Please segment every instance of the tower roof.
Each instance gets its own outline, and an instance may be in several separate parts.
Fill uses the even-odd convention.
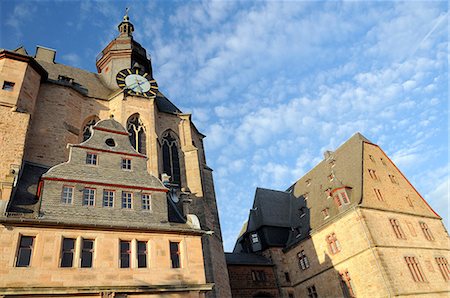
[[[128,13],[129,8],[126,8],[126,11],[122,21],[118,26],[118,31],[119,29],[120,36],[132,36],[132,34],[134,30],[134,25],[130,22],[129,18]]]

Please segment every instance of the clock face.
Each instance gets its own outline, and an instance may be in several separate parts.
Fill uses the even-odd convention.
[[[141,95],[147,97],[155,97],[158,91],[158,87],[156,81],[147,73],[139,69],[124,69],[117,74],[116,79],[118,86],[125,90],[130,94],[135,95]]]

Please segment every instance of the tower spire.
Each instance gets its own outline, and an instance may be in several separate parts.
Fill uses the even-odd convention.
[[[125,11],[125,14],[122,21],[118,26],[118,31],[119,29],[120,36],[127,36],[131,37],[134,30],[134,25],[129,21],[129,17],[128,14],[129,8],[127,7]]]

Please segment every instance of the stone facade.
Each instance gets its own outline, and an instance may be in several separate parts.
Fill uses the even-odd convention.
[[[161,233],[162,239],[166,232],[189,236],[201,241],[201,251],[198,245],[193,248],[202,259],[206,285],[196,290],[192,287],[184,289],[184,296],[187,292],[212,297],[230,297],[230,290],[223,250],[222,239],[211,170],[207,165],[202,140],[205,136],[200,133],[192,122],[190,114],[184,114],[159,91],[155,96],[148,97],[131,93],[116,84],[116,75],[123,69],[143,69],[152,76],[151,62],[147,57],[146,51],[134,39],[132,35],[134,28],[126,15],[119,27],[120,35],[105,48],[97,61],[98,74],[55,63],[56,51],[39,46],[35,57],[30,57],[22,47],[14,51],[2,50],[0,54],[0,84],[7,87],[0,90],[0,196],[1,222],[11,228],[22,218],[26,218],[30,228],[39,222],[50,222],[63,223],[79,228],[79,222],[92,223],[100,227],[116,226],[125,232],[127,226],[153,233]],[[161,182],[165,175],[163,146],[164,138],[169,134],[173,136],[179,162],[180,180],[176,185],[167,186],[171,192],[180,196],[188,196],[192,201],[188,208],[181,199],[177,204],[167,199],[167,189]],[[111,132],[93,129],[99,140],[90,139],[83,143],[84,135],[95,122],[112,118],[121,126],[123,134],[112,134],[127,141],[137,139],[139,144],[125,150],[105,147],[104,137],[111,137]],[[101,207],[102,201],[101,194],[113,186],[118,201],[123,191],[133,192],[133,212],[122,210],[118,204],[107,210]],[[61,192],[64,185],[73,186],[75,195],[72,209],[60,204]],[[94,206],[82,206],[83,189],[96,183],[96,196]],[[100,164],[85,172],[85,155],[89,151],[97,152]],[[125,174],[118,167],[123,156],[129,157],[139,174],[132,171]],[[140,211],[139,201],[143,193],[151,194],[152,212]],[[174,225],[170,218],[171,210],[175,210],[182,225]],[[192,232],[196,217],[199,221],[201,231]],[[175,275],[178,284],[188,277],[181,275]],[[132,129],[139,129],[139,136],[132,135]],[[13,83],[13,87],[8,89],[8,82]],[[7,282],[0,287],[10,286]],[[206,288],[213,286],[213,291]]]
[[[379,146],[356,134],[334,152],[326,152],[324,160],[293,185],[282,196],[274,194],[272,199],[281,202],[281,198],[290,195],[292,200],[303,200],[308,210],[291,210],[291,216],[300,216],[302,223],[298,226],[288,222],[284,225],[292,234],[283,246],[264,245],[270,237],[248,228],[256,221],[265,223],[264,218],[256,218],[250,214],[248,226],[238,240],[235,252],[246,251],[266,256],[274,264],[281,297],[398,297],[402,296],[427,297],[447,297],[450,293],[448,261],[450,257],[449,237],[442,221]],[[257,232],[264,246],[259,251],[245,245],[247,238]],[[287,273],[290,278],[289,282],[284,278]],[[257,206],[264,208],[264,203]]]

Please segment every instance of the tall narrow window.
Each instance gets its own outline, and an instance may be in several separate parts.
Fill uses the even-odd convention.
[[[328,245],[328,248],[331,254],[335,254],[341,251],[341,249],[340,242],[338,241],[336,236],[335,233],[332,233],[326,236],[326,240]]]
[[[376,174],[376,171],[372,169],[368,169],[369,174],[372,179],[377,180],[378,180],[378,178]]]
[[[291,281],[290,277],[289,272],[284,272],[286,282],[290,283]]]
[[[356,296],[353,289],[353,283],[347,270],[340,272],[341,280],[341,284],[343,291],[344,297],[347,298],[351,298],[356,297]]]
[[[433,242],[434,238],[429,228],[428,229],[428,225],[424,222],[419,222],[421,228],[423,232],[426,239]]]
[[[132,193],[130,192],[122,192],[122,208],[125,209],[131,209],[132,207]]]
[[[151,210],[151,195],[149,194],[142,194],[142,209],[145,210]]]
[[[86,206],[94,206],[95,202],[95,189],[89,188],[85,188],[83,191],[83,205]]]
[[[16,267],[29,267],[30,265],[32,253],[33,249],[34,237],[30,236],[22,236],[20,237],[19,248],[17,254],[16,263]]]
[[[63,188],[61,198],[61,202],[64,204],[72,204],[73,200],[73,193],[74,187],[72,186],[63,186]]]
[[[388,175],[392,183],[397,184],[398,184],[398,182],[395,176],[390,174]]]
[[[437,263],[444,280],[449,281],[450,279],[450,270],[449,265],[446,258],[444,257],[436,257],[435,259]]]
[[[405,260],[408,267],[412,276],[413,280],[416,282],[427,282],[427,281],[419,263],[416,257],[405,257]]]
[[[346,188],[341,188],[343,189],[339,189],[331,191],[331,193],[337,206],[338,207],[340,207],[344,205],[348,205],[350,202],[349,198],[345,189]]]
[[[405,197],[405,198],[407,202],[410,207],[414,207],[414,206],[410,197],[408,196]]]
[[[308,294],[308,298],[318,298],[318,295],[316,290],[315,285],[311,285],[313,286],[307,287]]]
[[[305,270],[310,267],[308,258],[307,257],[304,250],[303,250],[297,254],[299,265],[299,267],[303,270]]]
[[[131,245],[131,242],[129,241],[120,241],[120,268],[129,268],[130,266]]]
[[[398,220],[396,219],[389,219],[390,222],[392,227],[393,227],[394,232],[397,238],[402,239],[406,239],[406,236],[403,231],[400,225]]]
[[[94,244],[94,240],[84,239],[82,241],[81,261],[81,268],[91,268],[93,264]]]
[[[163,166],[163,172],[171,177],[171,182],[176,184],[180,184],[180,163],[179,159],[178,146],[175,138],[172,132],[169,131],[165,133],[162,139]]]
[[[128,130],[130,136],[129,137],[131,144],[135,150],[139,152],[139,153],[146,154],[146,137],[145,128],[140,118],[139,114],[135,114],[131,116],[130,116],[128,120],[127,121],[127,132]]]
[[[83,142],[90,138],[90,137],[92,133],[91,131],[93,126],[97,123],[99,119],[98,117],[95,117],[90,120],[89,119],[83,127],[82,134],[83,132]]]
[[[103,207],[113,207],[114,203],[115,191],[111,190],[104,190],[103,193]]]
[[[180,243],[178,242],[174,242],[170,241],[170,252],[171,264],[172,268],[179,268],[181,267],[180,260]]]
[[[61,262],[61,267],[73,267],[73,263],[75,244],[75,239],[68,238],[64,238],[62,242]]]
[[[137,244],[137,252],[138,264],[138,268],[146,268],[147,266],[147,242],[143,241],[138,241]]]
[[[330,218],[329,217],[329,208],[326,208],[321,211],[323,218],[324,219]]]
[[[380,190],[381,189],[374,188],[374,191],[378,200],[380,201],[384,201],[384,199]]]

